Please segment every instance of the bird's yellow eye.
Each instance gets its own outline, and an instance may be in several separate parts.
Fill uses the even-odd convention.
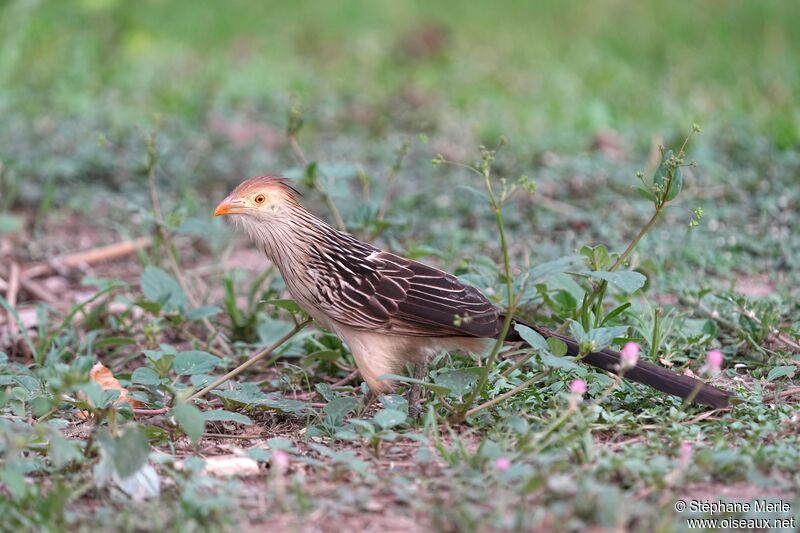
[[[266,199],[265,195],[261,194],[258,194],[254,199],[255,203],[261,205],[259,204],[263,204],[266,200]]]

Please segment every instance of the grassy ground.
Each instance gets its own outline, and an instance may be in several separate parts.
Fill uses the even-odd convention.
[[[641,2],[339,3],[231,2],[223,9],[210,2],[0,2],[0,341],[0,512],[3,530],[194,529],[538,530],[620,529],[682,531],[699,511],[675,512],[676,501],[785,502],[789,510],[739,512],[738,517],[797,517],[800,504],[799,378],[800,298],[800,116],[797,53],[800,48],[800,8],[789,2],[686,3]],[[327,332],[307,327],[234,381],[190,402],[188,396],[287,333],[298,319],[279,277],[245,239],[209,215],[213,205],[244,177],[274,171],[297,179],[308,207],[331,221],[339,211],[348,230],[379,245],[455,272],[506,306],[502,250],[482,179],[467,170],[432,159],[472,163],[506,137],[493,165],[494,190],[527,175],[537,192],[518,191],[502,210],[519,314],[553,326],[575,319],[590,327],[622,304],[632,304],[602,326],[616,326],[615,343],[637,341],[645,358],[698,375],[710,348],[725,353],[724,372],[708,379],[743,399],[728,411],[705,410],[557,359],[547,350],[505,350],[478,402],[491,401],[538,375],[534,384],[455,425],[447,413],[469,392],[479,362],[466,354],[442,354],[435,360],[423,416],[409,419],[402,396],[389,396],[363,411],[360,380],[344,381],[355,367],[347,348]],[[636,193],[638,170],[649,180],[659,163],[659,144],[677,150],[695,122],[703,127],[689,142],[682,189],[629,257],[620,274],[628,281],[646,275],[646,284],[631,293],[612,288],[590,313],[580,303],[598,287],[574,257],[586,245],[620,254],[653,214],[653,204]],[[88,377],[96,362],[103,363],[138,402],[137,413]],[[68,255],[134,239],[143,246],[103,260]],[[571,407],[567,384],[576,377],[588,382],[587,400]]]

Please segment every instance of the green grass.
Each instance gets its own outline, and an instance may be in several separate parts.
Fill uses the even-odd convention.
[[[0,529],[227,530],[239,527],[358,528],[461,530],[580,530],[590,526],[683,532],[692,513],[675,513],[676,500],[781,500],[800,510],[797,411],[800,274],[800,118],[797,52],[800,48],[800,9],[791,2],[455,2],[230,3],[85,1],[0,2],[0,280],[9,281],[12,263],[27,265],[79,250],[141,236],[152,238],[152,247],[116,262],[57,272],[34,280],[54,295],[48,304],[23,286],[15,310],[33,326],[12,336],[0,325]],[[598,317],[627,302],[632,306],[609,322],[642,345],[642,357],[699,372],[708,349],[721,348],[727,360],[718,383],[744,400],[728,411],[714,413],[540,354],[511,371],[523,353],[503,353],[478,400],[487,401],[542,373],[536,384],[457,425],[447,415],[475,382],[474,357],[441,353],[427,380],[439,385],[418,421],[407,417],[403,397],[390,396],[363,412],[359,380],[333,392],[329,386],[354,367],[350,353],[333,335],[306,328],[237,380],[195,402],[186,397],[292,329],[296,310],[287,302],[283,283],[234,231],[209,215],[213,205],[244,177],[274,171],[297,179],[309,209],[331,220],[331,201],[351,231],[384,247],[453,270],[504,305],[503,252],[481,178],[455,166],[430,164],[440,158],[472,164],[504,135],[508,140],[493,163],[494,178],[528,176],[538,187],[534,195],[518,191],[502,210],[515,292],[532,270],[590,245],[621,253],[654,211],[635,190],[637,170],[649,178],[657,167],[659,143],[675,149],[696,121],[704,130],[689,143],[683,189],[620,269],[646,274],[647,285],[631,294],[611,290]],[[593,318],[579,307],[584,294],[600,286],[558,271],[530,282],[518,312],[548,325]],[[138,416],[87,380],[93,363],[102,362],[153,413]],[[259,464],[256,476],[220,479],[201,472],[203,461],[239,451]],[[118,478],[137,469],[141,491],[155,475],[162,483],[158,504],[122,494]],[[299,143],[318,171],[315,175],[296,160],[285,135],[300,117]],[[587,400],[570,412],[567,385],[576,376],[588,382]],[[154,212],[149,176],[162,205]],[[698,207],[704,212],[697,228],[688,227]],[[313,402],[292,398],[316,390]]]

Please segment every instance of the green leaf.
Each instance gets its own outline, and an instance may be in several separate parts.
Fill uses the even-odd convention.
[[[189,310],[185,314],[186,320],[193,321],[211,317],[219,314],[222,310],[217,306],[204,306]]]
[[[381,395],[379,399],[384,408],[394,410],[401,411],[407,413],[408,411],[408,400],[403,396],[395,394],[389,394],[387,395]]]
[[[586,332],[582,324],[575,320],[570,320],[570,331],[571,335],[579,344],[588,341],[586,337]]]
[[[654,174],[653,178],[653,182],[659,187],[663,187],[665,181],[668,175],[668,168],[666,164],[667,160],[671,158],[673,154],[672,150],[668,150],[663,154],[659,165]]]
[[[318,361],[332,362],[341,358],[341,353],[336,350],[320,350],[309,354],[303,358],[303,364],[309,364]]]
[[[52,406],[51,399],[47,396],[39,396],[32,399],[30,403],[31,414],[35,417],[39,417],[43,416],[50,410]]]
[[[247,416],[243,414],[219,409],[215,410],[206,411],[202,413],[203,417],[206,421],[229,421],[238,423],[244,425],[252,425],[252,420]]]
[[[191,404],[185,403],[178,403],[173,409],[173,414],[180,427],[189,438],[195,443],[200,439],[205,429],[205,418],[201,411]]]
[[[583,256],[579,255],[572,255],[561,257],[555,260],[539,264],[529,271],[529,277],[533,282],[537,282],[553,274],[566,272],[581,264],[583,260]]]
[[[325,383],[318,383],[315,385],[315,389],[326,402],[330,402],[335,398],[335,394],[332,390],[329,384]]]
[[[139,427],[127,427],[118,438],[113,438],[106,432],[100,433],[97,438],[101,445],[111,458],[116,472],[122,478],[128,477],[135,473],[145,464],[150,452],[150,446],[144,433]]]
[[[566,370],[573,370],[580,367],[571,358],[560,356],[555,356],[548,353],[541,353],[539,356],[543,364],[549,367],[565,369]]]
[[[89,381],[78,388],[83,391],[90,404],[91,405],[97,408],[103,408],[105,399],[102,387],[97,383],[93,381]]]
[[[588,265],[592,270],[604,270],[610,262],[610,257],[607,249],[605,245],[601,244],[593,247],[586,245],[583,246],[580,251],[581,255],[587,259]]]
[[[542,352],[547,352],[551,351],[548,343],[543,336],[531,328],[522,324],[517,323],[515,326],[516,331],[519,333],[523,340],[529,344],[533,348]]]
[[[166,357],[172,356],[173,360],[176,353],[171,353],[167,351],[153,350],[143,350],[144,355],[149,359],[154,362],[156,362]]]
[[[94,347],[97,349],[128,345],[136,344],[136,339],[131,337],[119,336],[113,336],[101,339],[94,343]]]
[[[286,310],[293,314],[297,314],[302,313],[302,310],[295,300],[287,299],[271,299],[264,302],[265,303]]]
[[[204,374],[197,374],[190,376],[190,381],[194,389],[199,389],[203,388],[212,383],[215,379],[214,375]]]
[[[553,355],[557,357],[561,357],[565,356],[568,352],[568,347],[565,342],[559,339],[554,337],[547,338],[547,343],[549,350]]]
[[[203,351],[185,351],[178,353],[173,362],[172,367],[176,374],[184,376],[188,376],[198,374],[207,374],[211,372],[218,366],[221,361],[218,357]]]
[[[654,203],[657,201],[657,197],[649,190],[643,187],[636,187],[638,194],[643,198]]]
[[[438,385],[445,387],[449,390],[449,395],[461,397],[468,393],[477,380],[481,369],[477,367],[458,369],[441,373],[436,376],[434,381]]]
[[[212,394],[226,399],[235,402],[250,406],[260,406],[277,410],[281,412],[301,416],[308,412],[308,404],[300,401],[288,399],[272,397],[268,396],[261,391],[258,385],[251,383],[240,383],[235,390],[213,390]]]
[[[14,498],[19,499],[24,497],[30,489],[29,485],[26,481],[25,476],[17,464],[7,464],[0,472],[0,481],[2,481],[4,485]]]
[[[467,185],[457,185],[456,190],[460,191],[464,191],[470,193],[473,197],[474,200],[479,201],[484,201],[486,198],[486,193],[483,189],[479,189],[475,187]]]
[[[143,350],[143,352],[148,359],[152,362],[152,366],[160,376],[164,377],[168,374],[172,367],[172,364],[177,354],[171,346],[162,346],[163,351],[151,350]]]
[[[186,306],[187,300],[185,295],[179,284],[175,278],[160,268],[150,265],[145,268],[141,276],[140,281],[143,294],[149,301],[159,303],[165,310],[172,311],[180,311]]]
[[[148,367],[139,367],[134,370],[131,376],[131,382],[146,385],[157,385],[161,380],[160,375],[152,369]]]
[[[257,327],[257,333],[260,341],[267,345],[274,343],[292,330],[294,325],[287,321],[274,319],[270,317],[262,316]]]
[[[160,314],[162,307],[160,304],[143,299],[144,300],[138,300],[134,303],[145,311],[151,314],[156,315]]]
[[[718,333],[718,329],[715,321],[710,319],[705,321],[702,327],[702,333],[711,337],[716,337]]]
[[[372,418],[383,430],[388,429],[404,423],[408,417],[404,412],[392,409],[382,409]]]
[[[285,413],[300,416],[306,414],[309,410],[309,405],[301,401],[279,398],[281,399],[271,399],[269,398],[257,404],[259,405]]]
[[[63,437],[57,430],[54,430],[50,436],[49,447],[49,456],[56,468],[62,468],[72,461],[80,460],[83,456],[77,442]]]
[[[677,167],[674,172],[670,186],[667,194],[665,200],[670,201],[674,199],[680,192],[682,188],[683,182],[683,175],[681,167]]]
[[[792,378],[795,374],[797,368],[793,365],[785,365],[772,368],[768,374],[767,379],[770,382],[780,378],[787,377]]]
[[[630,307],[631,307],[631,302],[626,302],[616,308],[610,312],[603,318],[602,325],[604,325],[612,320],[618,316]]]
[[[434,383],[426,382],[422,380],[406,376],[394,374],[384,374],[378,377],[379,379],[397,381],[403,383],[414,383],[439,394],[446,394],[451,390],[447,387],[443,386]]]
[[[613,327],[604,327],[592,329],[585,334],[585,340],[595,343],[597,351],[603,349],[609,346],[616,338],[624,336],[626,334],[628,327],[626,326],[617,326]]]
[[[323,407],[323,411],[329,418],[333,425],[341,425],[345,416],[354,410],[358,406],[358,401],[356,398],[345,396],[341,396],[334,399]]]
[[[646,282],[646,277],[641,273],[633,271],[616,271],[612,272],[604,271],[591,271],[580,274],[604,280],[626,293],[632,293],[644,286]]]

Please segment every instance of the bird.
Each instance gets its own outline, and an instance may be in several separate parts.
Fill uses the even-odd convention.
[[[337,335],[349,347],[360,374],[373,395],[392,391],[395,383],[381,376],[401,373],[406,365],[418,363],[441,350],[484,354],[502,334],[506,311],[493,303],[478,289],[437,268],[378,248],[332,226],[301,205],[301,195],[285,177],[268,175],[246,179],[217,205],[212,215],[231,217],[278,269],[292,298],[319,325]],[[692,377],[683,375],[641,359],[631,368],[623,369],[621,354],[608,348],[582,355],[581,362],[651,387],[662,392],[715,408],[726,408],[732,395]],[[555,337],[566,343],[568,356],[580,356],[580,345],[573,339],[543,326],[530,323],[514,315],[504,341],[519,342],[523,340],[516,329],[517,323],[529,327],[545,338]]]

